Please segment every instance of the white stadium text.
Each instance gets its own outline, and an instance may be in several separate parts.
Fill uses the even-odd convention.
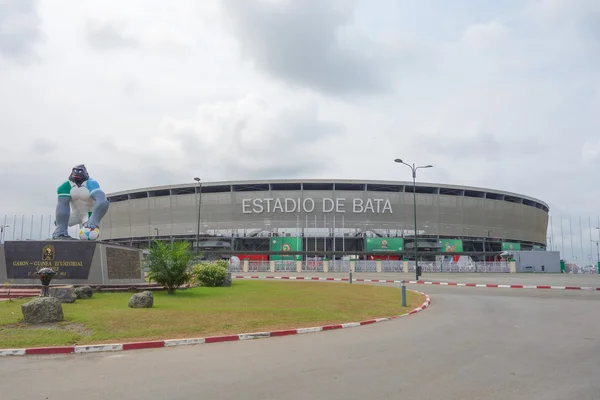
[[[258,198],[254,199],[242,199],[242,210],[244,214],[277,213],[301,213],[299,212],[310,213],[315,212],[317,202],[311,198],[298,199],[290,198]],[[346,204],[346,198],[322,198],[322,212],[327,213],[345,213],[347,210],[354,213],[393,214],[392,207],[389,199],[364,199],[354,198],[350,204]]]

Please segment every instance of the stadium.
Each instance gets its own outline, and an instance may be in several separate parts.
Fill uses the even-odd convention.
[[[108,194],[110,208],[101,225],[102,240],[137,247],[146,247],[154,240],[186,240],[208,258],[227,258],[234,255],[244,259],[265,261],[276,260],[342,260],[351,257],[360,260],[414,260],[414,249],[416,244],[420,260],[432,261],[441,256],[468,256],[477,261],[494,260],[507,250],[545,250],[549,208],[544,202],[524,195],[484,188],[439,184],[417,183],[413,191],[413,182],[361,180],[280,180],[205,182],[198,181],[187,184],[144,188]],[[418,239],[415,245],[413,197],[416,197]]]

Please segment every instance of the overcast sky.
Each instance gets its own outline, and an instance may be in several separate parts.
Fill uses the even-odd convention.
[[[205,181],[280,178],[410,179],[410,169],[393,163],[396,157],[436,168],[419,172],[418,181],[481,186],[522,193],[548,202],[556,219],[561,215],[597,219],[600,195],[600,1],[590,0],[503,0],[480,2],[469,0],[200,0],[130,0],[126,1],[0,0],[0,130],[2,138],[0,214],[53,214],[56,189],[75,164],[84,163],[107,192],[147,186],[190,182],[197,175]]]

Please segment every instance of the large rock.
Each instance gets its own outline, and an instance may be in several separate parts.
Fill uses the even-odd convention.
[[[232,276],[231,272],[228,272],[225,277],[221,284],[217,286],[224,287],[228,287],[232,286]]]
[[[129,301],[128,306],[132,308],[151,308],[153,305],[153,296],[152,292],[148,291],[142,291],[144,292],[134,294]]]
[[[73,303],[76,301],[77,297],[75,293],[75,290],[73,286],[49,286],[49,296],[57,298],[62,303]]]
[[[78,300],[79,299],[88,299],[92,297],[94,293],[93,289],[89,286],[81,286],[83,287],[79,287],[75,288],[75,294]]]
[[[61,301],[56,298],[52,297],[39,297],[26,303],[22,304],[21,309],[24,317],[23,322],[30,324],[36,324],[52,322],[58,322],[63,321],[64,317]]]

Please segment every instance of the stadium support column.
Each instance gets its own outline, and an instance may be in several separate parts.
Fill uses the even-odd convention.
[[[418,240],[417,217],[416,194],[416,171],[421,168],[432,168],[432,165],[417,166],[413,163],[412,165],[406,163],[401,160],[403,159],[396,159],[393,161],[407,166],[411,169],[412,173],[413,183],[413,201],[414,223],[414,245],[415,267],[415,271],[416,279],[419,279],[418,254]]]
[[[201,203],[202,197],[201,199],[202,187],[201,180],[198,176],[193,179],[198,183],[198,208],[197,215],[198,213],[197,224],[196,245],[196,255],[200,254],[199,253],[199,239],[200,235],[201,213]]]

